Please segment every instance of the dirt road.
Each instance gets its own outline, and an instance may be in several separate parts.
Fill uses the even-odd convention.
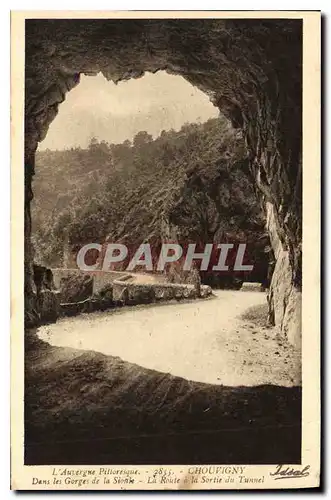
[[[27,333],[25,341],[25,464],[180,464],[301,463],[301,399],[299,357],[290,346],[277,341],[275,329],[268,329],[265,323],[265,297],[264,293],[219,291],[214,298],[197,301],[126,308],[112,312],[97,313],[62,319],[57,323]]]
[[[266,301],[265,294],[260,292],[216,291],[213,298],[202,301],[126,308],[109,312],[97,313],[59,320],[56,324],[45,326],[39,329],[38,336],[52,345],[93,351],[119,357],[123,360],[160,372],[182,377],[187,380],[219,385],[236,386],[255,386],[265,384],[270,384],[290,387],[300,385],[300,368],[299,355],[289,346],[277,340],[276,331],[248,320],[241,319],[241,315],[249,308],[254,306],[262,308]]]

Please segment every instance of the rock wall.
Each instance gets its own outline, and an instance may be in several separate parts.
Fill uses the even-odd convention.
[[[282,248],[278,254],[270,295],[270,308],[283,333],[296,343],[300,342],[300,330],[297,319],[300,315],[299,309],[301,281],[301,170],[302,20],[220,20],[216,19],[182,20],[31,20],[26,20],[25,145],[26,189],[25,208],[26,235],[25,248],[25,277],[26,315],[29,325],[38,319],[35,313],[35,288],[31,270],[33,255],[30,240],[30,203],[32,195],[32,177],[34,173],[34,155],[39,142],[43,139],[67,92],[79,83],[79,74],[94,74],[101,71],[106,78],[115,82],[142,76],[145,71],[165,70],[182,76],[208,94],[214,103],[232,122],[234,126],[243,130],[250,161],[250,166],[261,202],[273,206],[268,230],[276,233],[278,243]]]
[[[33,313],[36,315],[38,323],[47,323],[56,321],[59,315],[60,309],[60,298],[58,290],[55,287],[52,272],[51,270],[43,266],[33,265],[33,275],[35,288],[34,307]]]
[[[278,236],[279,232],[277,220],[274,207],[270,202],[266,202],[267,222],[267,226],[276,261],[271,283],[268,297],[269,307],[269,315],[272,322],[279,327],[281,332],[285,335],[290,342],[300,348],[301,334],[301,291],[295,286],[290,258],[290,252]]]

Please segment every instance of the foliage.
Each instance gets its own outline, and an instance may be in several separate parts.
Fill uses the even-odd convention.
[[[142,242],[158,243],[165,237],[165,228],[176,228],[178,237],[187,241],[211,242],[228,241],[233,237],[237,241],[264,241],[263,234],[264,220],[253,190],[243,140],[239,132],[235,131],[224,116],[200,124],[186,124],[178,131],[164,131],[155,139],[143,130],[134,137],[133,143],[112,144],[92,138],[87,149],[78,148],[61,151],[47,151],[37,152],[36,163],[36,177],[34,185],[35,199],[33,206],[33,236],[36,254],[36,259],[51,267],[62,266],[63,250],[66,239],[72,249],[78,249],[86,243],[110,241],[136,245]],[[260,244],[259,253],[264,252]]]

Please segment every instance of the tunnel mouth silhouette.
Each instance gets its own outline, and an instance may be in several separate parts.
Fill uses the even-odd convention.
[[[234,127],[241,128],[244,135],[252,173],[259,198],[267,213],[268,229],[272,243],[278,254],[274,273],[275,277],[269,303],[273,309],[276,323],[281,325],[284,334],[295,344],[301,343],[301,325],[299,320],[301,301],[302,179],[301,145],[302,137],[302,21],[295,19],[269,20],[263,19],[162,19],[96,20],[28,19],[26,24],[25,121],[25,287],[27,324],[34,325],[37,321],[32,263],[30,202],[33,196],[32,181],[35,163],[35,152],[39,142],[46,136],[47,131],[68,91],[79,83],[80,74],[96,74],[100,72],[108,79],[115,82],[140,77],[147,71],[152,73],[161,70],[182,76],[207,94],[224,115],[230,119]]]
[[[36,333],[33,328],[40,324],[33,270],[33,250],[31,244],[31,204],[35,169],[35,153],[67,92],[79,83],[80,75],[101,73],[113,82],[140,77],[146,72],[164,71],[182,76],[209,96],[222,113],[230,119],[234,127],[242,129],[259,200],[266,211],[268,229],[277,260],[272,281],[269,303],[282,334],[293,344],[301,345],[300,307],[301,303],[302,177],[302,20],[286,19],[155,19],[151,20],[29,19],[26,23],[25,133],[25,321],[28,336]],[[102,354],[52,347],[35,336],[26,343],[25,446],[25,464],[88,463],[118,463],[301,463],[301,395],[299,387],[218,387],[191,382],[135,366],[140,371],[139,380],[147,384],[142,388],[134,383],[135,377],[128,382],[129,363]],[[95,396],[88,392],[58,416],[47,403],[52,388],[70,394],[70,379],[67,368],[73,367],[73,354],[78,357],[78,370],[89,365],[89,373],[84,372],[89,383],[98,377],[98,370],[109,372],[109,365],[115,365],[127,398],[122,400],[123,406],[99,406],[96,413],[82,409],[81,403],[100,401],[106,393],[109,380],[103,378]],[[204,412],[211,400],[224,404],[214,414],[210,426],[205,425],[210,411]],[[155,395],[162,397],[179,399],[177,403],[161,406],[152,401]],[[237,433],[233,421],[244,425]],[[118,436],[118,422],[122,425],[123,435]],[[56,370],[44,370],[52,365],[52,355]],[[257,417],[256,421],[250,417],[251,409]],[[150,411],[139,410],[144,403]],[[55,428],[54,441],[48,439]],[[227,405],[232,407],[227,416]]]
[[[80,74],[92,75],[101,72],[106,78],[115,82],[140,77],[146,72],[164,71],[182,76],[207,94],[224,115],[230,119],[234,127],[242,129],[259,199],[266,211],[270,238],[277,256],[269,303],[276,323],[281,326],[283,335],[296,345],[301,343],[300,309],[301,305],[302,177],[301,145],[302,139],[302,20],[296,19],[129,19],[125,20],[101,19],[28,19],[26,23],[25,125],[25,313],[27,326],[38,324],[38,308],[36,304],[33,274],[33,251],[31,245],[31,222],[30,203],[33,196],[33,179],[35,163],[35,153],[67,92],[79,83]]]

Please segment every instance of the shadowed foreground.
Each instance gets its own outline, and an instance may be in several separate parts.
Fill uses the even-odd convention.
[[[222,464],[299,463],[301,454],[301,390],[297,387],[281,387],[270,385],[251,387],[230,387],[192,382],[167,374],[163,374],[123,361],[119,358],[88,351],[51,346],[37,338],[31,331],[26,342],[25,443],[25,464],[182,464],[217,463]]]
[[[268,308],[265,294],[260,292],[245,292],[229,290],[217,290],[207,299],[195,301],[171,301],[162,303],[127,307],[66,318],[62,318],[57,322],[39,328],[37,334],[40,339],[54,346],[72,348],[87,351],[92,351],[115,357],[144,368],[192,381],[208,384],[238,387],[249,386],[272,385],[290,387],[301,385],[301,354],[277,335],[277,329],[267,325]],[[258,322],[258,318],[250,318],[252,307],[264,317],[264,323]]]

